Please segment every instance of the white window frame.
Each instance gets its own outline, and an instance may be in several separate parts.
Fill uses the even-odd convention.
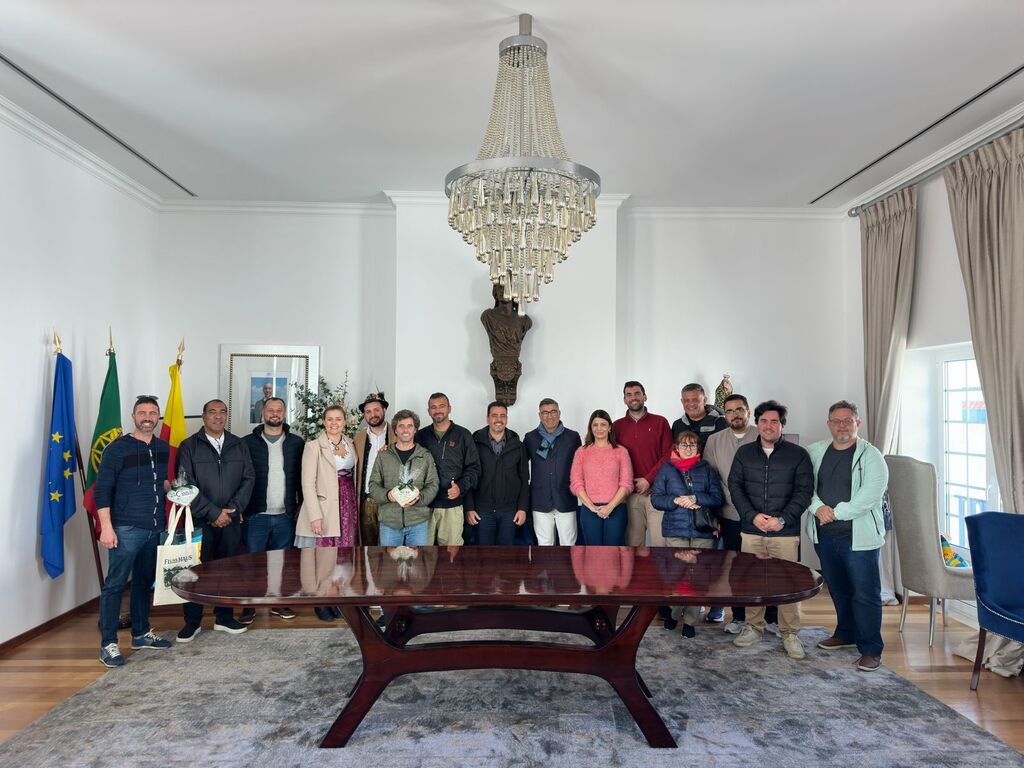
[[[959,531],[951,532],[949,525],[952,519],[958,519],[958,513],[951,516],[947,504],[947,466],[949,454],[946,443],[947,408],[946,363],[963,360],[975,360],[973,344],[967,343],[936,348],[933,352],[932,363],[934,393],[933,418],[938,427],[935,431],[934,460],[938,477],[939,510],[939,528],[962,554],[967,552],[966,532],[961,540]],[[986,418],[985,428],[986,436],[986,497],[983,508],[977,510],[965,509],[965,516],[978,511],[999,509],[1000,500],[990,437]]]

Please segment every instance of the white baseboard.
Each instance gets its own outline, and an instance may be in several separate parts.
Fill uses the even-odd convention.
[[[976,630],[979,628],[976,605],[973,601],[947,600],[946,603],[950,619],[954,619]]]

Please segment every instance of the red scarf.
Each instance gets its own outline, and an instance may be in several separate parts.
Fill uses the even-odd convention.
[[[681,458],[676,451],[673,451],[670,458],[671,463],[681,472],[686,472],[693,468],[701,459],[701,455],[699,452],[690,458]]]

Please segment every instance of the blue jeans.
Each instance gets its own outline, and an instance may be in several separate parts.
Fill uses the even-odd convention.
[[[515,511],[502,512],[479,510],[480,521],[477,525],[477,543],[481,545],[512,545],[515,541],[518,526],[514,524]]]
[[[884,645],[881,634],[882,607],[880,589],[879,550],[852,551],[852,536],[826,536],[819,533],[819,541],[815,546],[821,565],[821,569],[837,613],[837,624],[833,635],[837,638],[849,642],[854,642],[862,655],[881,656]]]
[[[628,519],[627,507],[625,501],[614,508],[608,518],[603,519],[587,508],[581,505],[579,513],[584,543],[589,546],[602,545],[624,546],[626,542],[626,530]]]
[[[285,549],[290,547],[294,536],[294,520],[288,513],[271,515],[262,513],[254,516],[246,521],[246,550],[251,553]]]
[[[428,521],[424,520],[423,522],[398,529],[391,528],[383,523],[380,524],[380,546],[428,546]]]
[[[117,537],[117,546],[110,550],[108,556],[108,570],[100,597],[100,626],[102,646],[118,642],[117,635],[122,597],[129,578],[132,582],[131,586],[130,609],[132,637],[141,637],[152,629],[149,622],[151,595],[151,588],[155,579],[157,547],[163,532],[158,529],[145,529],[132,526],[115,526],[114,530]]]

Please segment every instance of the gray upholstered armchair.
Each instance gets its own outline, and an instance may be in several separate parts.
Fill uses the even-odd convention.
[[[933,465],[906,456],[886,455],[885,460],[889,469],[889,496],[904,588],[903,604],[899,628],[902,633],[906,615],[908,600],[907,592],[912,591],[929,597],[929,647],[934,643],[936,600],[954,599],[973,601],[975,597],[972,569],[968,568],[950,568],[945,565],[939,537],[936,471]],[[945,608],[943,603],[943,623],[946,617]]]

